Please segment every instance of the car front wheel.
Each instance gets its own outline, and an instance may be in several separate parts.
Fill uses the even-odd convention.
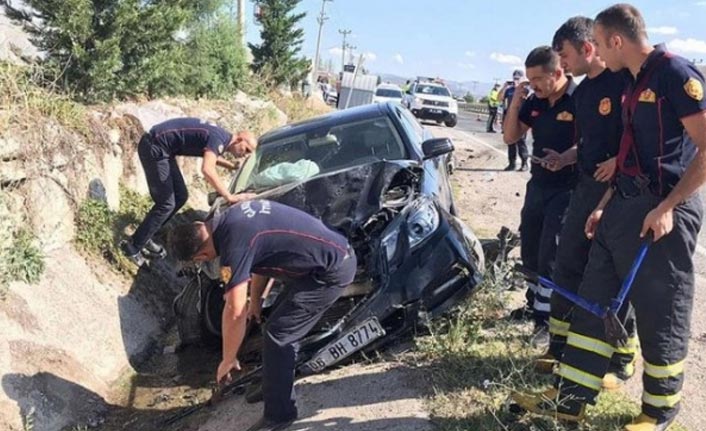
[[[454,128],[457,124],[457,120],[455,117],[445,121],[444,124],[448,127]]]

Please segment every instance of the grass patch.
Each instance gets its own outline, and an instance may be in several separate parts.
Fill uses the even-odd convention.
[[[35,283],[39,280],[45,268],[44,255],[40,249],[36,244],[36,238],[27,230],[22,228],[15,231],[12,237],[12,241],[11,246],[2,257],[3,264],[2,273],[5,281],[14,280],[19,280],[30,284]]]
[[[551,387],[553,377],[536,374],[532,366],[532,360],[542,352],[532,348],[529,342],[530,328],[502,319],[506,313],[507,293],[501,283],[486,279],[478,293],[451,318],[435,325],[430,336],[417,339],[418,351],[415,361],[425,364],[429,370],[434,392],[428,403],[432,419],[441,431],[481,430],[486,431],[565,431],[569,429],[559,422],[530,415],[518,416],[508,411],[509,395],[514,391],[535,392]],[[594,431],[622,431],[623,425],[639,413],[639,405],[620,392],[600,394],[598,403],[587,411],[588,418],[580,429]],[[499,279],[508,280],[507,274],[500,274]],[[510,269],[508,265],[500,271],[505,273]],[[685,431],[683,427],[674,428]]]
[[[7,130],[12,126],[18,127],[29,132],[37,129],[36,119],[41,118],[49,118],[70,129],[78,131],[87,136],[89,131],[85,106],[71,100],[69,96],[51,90],[51,84],[44,81],[40,66],[19,66],[0,62],[0,130]]]
[[[19,280],[30,284],[35,283],[39,280],[45,269],[45,257],[36,242],[36,238],[26,229],[22,227],[17,227],[10,216],[9,210],[6,204],[4,195],[0,193],[0,301],[6,297],[8,282]]]
[[[327,113],[332,111],[332,108],[323,104],[317,105],[313,101],[296,94],[290,96],[286,96],[274,91],[269,93],[269,99],[281,110],[286,114],[288,123],[294,123]]]
[[[135,226],[142,220],[153,204],[149,199],[121,185],[120,190],[120,208],[117,212],[110,209],[105,201],[87,199],[81,203],[76,219],[76,225],[77,229],[75,239],[77,246],[86,253],[104,258],[120,272],[134,276],[137,269],[133,263],[122,254],[118,246],[119,242],[125,235],[126,229],[130,226]]]

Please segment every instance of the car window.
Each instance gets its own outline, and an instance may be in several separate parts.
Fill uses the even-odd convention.
[[[261,142],[254,155],[247,160],[236,182],[235,192],[248,191],[261,191],[342,169],[382,160],[403,160],[409,158],[404,144],[389,118],[385,117],[377,118],[342,124],[268,142]]]
[[[438,96],[443,96],[450,97],[449,91],[444,87],[421,84],[417,86],[416,92],[419,93]]]
[[[402,98],[402,94],[401,91],[393,89],[384,89],[380,88],[382,89],[377,89],[375,95],[380,97],[395,98]]]
[[[412,138],[413,144],[417,147],[421,149],[421,144],[423,140],[423,129],[412,115],[406,109],[396,108],[395,110],[402,125],[408,135]]]

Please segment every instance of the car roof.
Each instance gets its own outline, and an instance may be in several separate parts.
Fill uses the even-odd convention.
[[[263,144],[267,144],[267,142],[309,132],[321,128],[329,128],[341,124],[388,116],[391,111],[392,102],[379,104],[370,104],[342,110],[334,111],[334,112],[299,122],[286,125],[270,131],[262,135],[258,140]]]
[[[418,82],[418,85],[425,85],[438,87],[442,87],[446,88],[446,86],[442,84],[434,82]]]

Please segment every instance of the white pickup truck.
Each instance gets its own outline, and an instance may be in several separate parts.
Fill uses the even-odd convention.
[[[403,100],[403,105],[407,107],[417,118],[436,121],[438,123],[443,123],[449,127],[454,127],[457,123],[458,106],[447,87],[442,84],[434,82],[415,82],[409,89]]]

